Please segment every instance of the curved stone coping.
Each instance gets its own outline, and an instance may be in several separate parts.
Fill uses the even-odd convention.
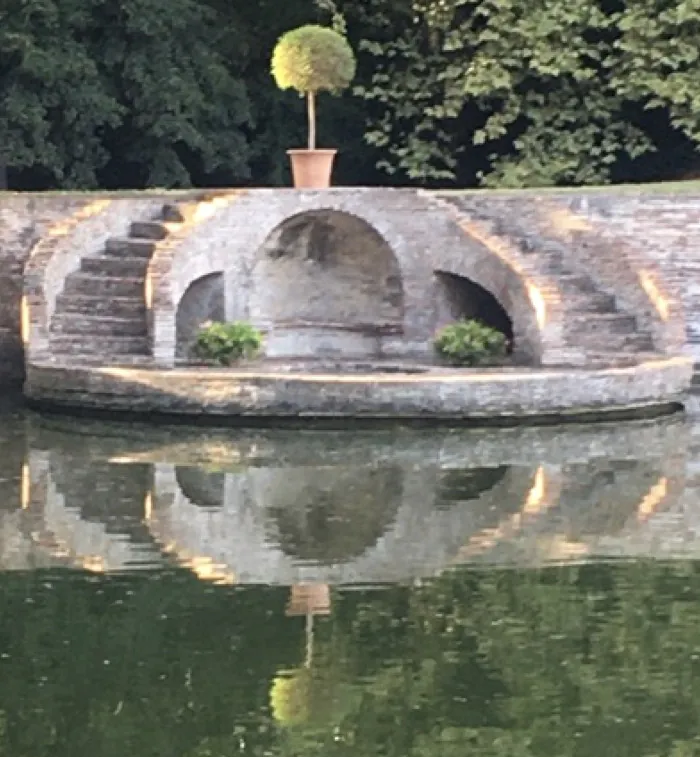
[[[173,369],[45,364],[29,364],[25,390],[26,397],[37,406],[134,414],[147,414],[246,423],[322,420],[401,420],[509,424],[571,420],[598,420],[610,415],[637,416],[672,409],[682,403],[692,378],[693,364],[689,357],[650,360],[635,366],[595,370],[577,369],[440,370],[424,374],[315,374],[213,369]]]

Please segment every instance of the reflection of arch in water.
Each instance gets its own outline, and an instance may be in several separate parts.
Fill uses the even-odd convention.
[[[438,483],[437,500],[437,507],[450,507],[456,502],[464,502],[478,498],[502,481],[508,471],[508,465],[490,468],[459,468],[449,469],[442,472]]]
[[[323,582],[335,584],[379,583],[401,581],[434,574],[444,568],[470,535],[497,519],[502,508],[521,502],[531,487],[533,472],[530,468],[513,468],[490,490],[472,501],[447,509],[435,508],[435,497],[440,471],[436,468],[403,469],[402,496],[392,524],[374,544],[360,555],[344,562],[304,562],[289,556],[272,537],[280,526],[266,506],[271,488],[270,469],[250,469],[242,473],[226,474],[225,496],[221,509],[209,510],[190,502],[179,489],[174,466],[157,464],[153,511],[149,525],[156,539],[187,563],[196,558],[234,577],[241,583],[292,584],[304,582]],[[284,498],[285,485],[294,469],[276,469],[279,497]],[[318,470],[308,467],[306,474],[311,481]]]
[[[273,477],[269,485],[260,480],[260,492],[270,515],[270,536],[291,559],[325,564],[347,562],[360,556],[373,547],[392,524],[403,497],[403,470],[397,466],[368,468],[325,467],[308,470],[303,468],[285,469],[281,473],[285,483],[283,488],[279,486],[280,471],[271,471]]]
[[[218,471],[211,471],[195,466],[176,466],[175,473],[178,487],[189,501],[204,508],[218,508],[222,506],[225,494],[225,473]]]
[[[264,503],[267,513],[266,527],[269,541],[278,545],[289,558],[304,561],[338,563],[357,557],[375,545],[392,522],[402,499],[403,480],[401,468],[393,466],[366,468],[325,467],[279,468],[264,467],[252,469],[246,477],[253,501]],[[175,470],[176,481],[183,495],[193,504],[210,509],[224,506],[227,474],[202,468],[177,466]]]

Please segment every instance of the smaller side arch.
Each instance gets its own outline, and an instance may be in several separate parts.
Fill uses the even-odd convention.
[[[501,332],[506,338],[510,351],[512,351],[514,333],[512,320],[506,310],[494,295],[468,278],[441,271],[435,271],[435,277],[439,288],[438,305],[440,313],[440,322],[452,322],[464,319],[475,319],[494,329]]]
[[[506,238],[494,234],[489,225],[466,214],[446,200],[436,197],[430,197],[433,207],[443,211],[443,222],[450,232],[445,231],[445,238],[453,240],[434,252],[433,261],[435,270],[469,279],[491,294],[504,310],[512,323],[513,341],[513,358],[520,363],[534,365],[580,364],[585,361],[585,352],[567,344],[565,326],[566,314],[561,291],[554,276],[541,271],[536,256],[526,257],[518,247]]]
[[[176,314],[176,359],[184,359],[190,356],[199,331],[205,323],[215,321],[224,321],[226,316],[226,309],[224,275],[220,270],[200,277],[191,282],[178,303]]]

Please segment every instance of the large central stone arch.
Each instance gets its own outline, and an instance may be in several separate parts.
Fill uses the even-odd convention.
[[[390,245],[371,225],[357,216],[334,210],[305,211],[286,220],[270,234],[257,254],[251,270],[249,311],[252,322],[267,332],[266,351],[269,356],[305,357],[310,356],[368,357],[381,355],[386,338],[395,338],[403,332],[404,298],[400,265]]]
[[[296,219],[357,219],[349,223],[362,224],[368,234],[390,249],[400,276],[403,317],[400,329],[382,335],[380,350],[385,356],[426,358],[432,355],[432,338],[440,323],[442,289],[435,273],[442,272],[464,277],[491,293],[501,303],[512,322],[517,355],[530,363],[546,362],[546,355],[561,349],[559,329],[545,328],[530,295],[540,284],[544,290],[550,282],[538,280],[537,274],[528,273],[528,279],[489,247],[464,231],[445,209],[434,205],[427,197],[413,190],[361,189],[356,188],[319,191],[252,190],[238,193],[172,244],[157,249],[149,268],[149,279],[153,292],[151,324],[154,359],[161,365],[174,365],[176,347],[176,311],[183,296],[194,280],[220,272],[224,275],[226,319],[254,320],[259,303],[255,295],[255,278],[282,233],[295,228]]]

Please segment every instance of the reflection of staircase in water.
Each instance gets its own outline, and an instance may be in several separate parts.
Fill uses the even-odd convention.
[[[94,571],[123,571],[174,563],[189,569],[199,578],[220,583],[265,583],[291,585],[307,582],[358,584],[398,582],[431,576],[453,563],[534,564],[631,556],[699,556],[700,517],[697,481],[692,477],[682,494],[686,466],[665,460],[587,461],[563,465],[460,469],[456,458],[450,467],[435,462],[429,465],[319,466],[245,467],[235,472],[213,472],[200,467],[177,467],[168,463],[116,465],[63,456],[56,452],[34,454],[13,489],[20,492],[21,508],[0,512],[0,565],[4,570],[70,565]]]
[[[694,555],[700,554],[700,544],[697,539],[698,529],[689,530],[681,514],[683,507],[679,481],[666,475],[661,464],[626,461],[599,462],[567,466],[551,470],[539,469],[532,488],[521,511],[505,519],[496,528],[486,529],[471,539],[460,552],[457,562],[532,564],[641,556],[646,557],[686,556],[688,546]]]
[[[54,455],[41,480],[34,484],[41,489],[41,496],[31,497],[23,516],[25,531],[30,534],[34,549],[55,565],[80,567],[94,572],[111,572],[155,567],[162,562],[162,556],[143,523],[150,473],[148,466],[131,466],[127,468],[92,462],[88,464]]]

